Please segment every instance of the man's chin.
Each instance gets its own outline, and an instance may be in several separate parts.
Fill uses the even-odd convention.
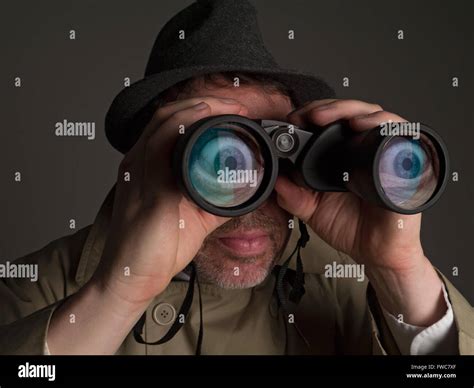
[[[206,283],[214,284],[222,288],[229,289],[241,289],[254,287],[263,282],[268,276],[272,270],[274,265],[273,260],[256,257],[247,257],[243,258],[223,258],[219,266],[215,266],[210,262],[205,263],[200,260],[196,260],[198,275],[201,280]]]

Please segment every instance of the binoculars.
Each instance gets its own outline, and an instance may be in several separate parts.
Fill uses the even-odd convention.
[[[243,215],[259,207],[271,194],[279,174],[287,175],[297,185],[319,192],[337,192],[350,191],[364,200],[401,214],[413,214],[421,212],[433,205],[440,197],[447,183],[449,164],[446,145],[435,131],[420,123],[385,123],[368,131],[354,132],[345,121],[337,121],[324,127],[310,126],[301,128],[286,122],[270,120],[255,120],[237,115],[219,115],[201,119],[188,128],[177,141],[173,155],[173,168],[179,187],[186,196],[207,212],[220,216],[230,217]]]

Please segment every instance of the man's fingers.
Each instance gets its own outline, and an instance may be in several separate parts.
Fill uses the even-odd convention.
[[[149,141],[148,140],[159,127],[169,118],[174,114],[180,111],[197,105],[202,102],[215,107],[221,106],[230,108],[229,113],[243,115],[247,115],[248,111],[247,107],[243,105],[236,100],[228,98],[207,97],[203,96],[175,101],[158,108],[155,112],[150,121],[143,131],[138,141],[130,152],[136,152],[141,153],[145,144]]]
[[[212,106],[222,105],[226,106],[227,105],[240,106],[243,111],[245,108],[240,102],[234,99],[228,98],[204,97],[196,97],[194,98],[180,100],[176,101],[171,104],[164,105],[157,110],[154,115],[152,120],[154,121],[155,125],[159,125],[166,120],[173,114],[179,111],[196,105],[200,103],[200,102],[204,102]]]
[[[129,175],[130,179],[122,190],[135,193],[141,197],[146,189],[159,185],[162,193],[166,190],[174,190],[171,167],[171,157],[173,147],[180,133],[196,121],[204,117],[221,114],[234,114],[247,115],[249,111],[246,107],[235,100],[212,97],[198,97],[190,99],[181,100],[158,109],[131,150],[126,154],[119,169],[118,180],[122,180],[125,174]]]
[[[204,102],[200,102],[192,106],[174,113],[148,138],[144,148],[144,173],[143,184],[148,186],[148,189],[158,187],[162,193],[167,189],[173,188],[172,169],[172,150],[178,138],[181,128],[185,128],[189,126],[194,122],[211,115],[211,106]]]
[[[346,120],[356,116],[367,115],[378,111],[382,111],[382,107],[377,104],[373,104],[357,100],[323,100],[326,102],[315,101],[299,110],[292,112],[288,117],[289,121],[297,125],[304,126],[304,124],[315,124],[320,126],[324,126],[335,121],[344,119]]]
[[[324,99],[318,100],[308,102],[298,109],[293,111],[288,114],[288,120],[294,124],[299,126],[303,126],[305,122],[305,117],[306,113],[312,109],[316,108],[320,106],[326,105],[333,102],[338,101],[337,99]]]
[[[208,102],[200,102],[188,108],[177,111],[170,115],[150,137],[145,145],[145,171],[144,182],[151,187],[156,183],[160,175],[160,181],[165,180],[170,186],[175,179],[172,177],[171,162],[173,149],[180,135],[195,122],[205,117],[209,116],[225,114],[238,114],[247,113],[246,108],[239,104],[229,104],[214,100],[205,100]]]
[[[277,204],[284,209],[305,222],[311,217],[315,210],[317,197],[314,193],[302,187],[298,186],[285,176],[278,176],[275,186],[275,190],[277,193]]]
[[[349,124],[351,128],[357,131],[363,131],[368,130],[374,128],[378,126],[382,123],[391,121],[394,122],[406,122],[406,120],[399,116],[395,114],[389,112],[383,111],[373,113],[354,117],[349,120]]]
[[[306,102],[303,106],[298,109],[297,109],[290,113],[290,115],[294,113],[297,113],[302,114],[308,111],[309,110],[319,106],[326,105],[333,102],[338,101],[340,100],[336,99],[320,99],[322,100],[317,100]]]
[[[234,104],[225,103],[218,99],[213,98],[199,101],[199,99],[194,100],[195,104],[189,105],[181,109],[174,110],[173,113],[169,114],[164,121],[162,121],[156,131],[152,133],[147,142],[147,148],[153,150],[160,150],[165,151],[163,148],[165,143],[174,143],[180,134],[184,132],[195,122],[204,117],[225,114],[244,114],[248,112],[244,106],[238,103]]]

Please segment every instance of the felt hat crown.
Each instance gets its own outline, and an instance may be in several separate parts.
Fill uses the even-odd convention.
[[[187,79],[207,74],[223,72],[247,72],[267,75],[287,86],[292,92],[293,102],[298,106],[311,100],[334,97],[334,91],[322,80],[312,75],[280,67],[265,46],[258,26],[256,10],[247,0],[198,0],[174,16],[160,31],[153,46],[146,68],[144,78],[123,89],[114,99],[106,115],[105,128],[107,137],[112,145],[122,153],[126,153],[135,143],[144,127],[150,119],[155,108],[153,101],[161,93],[177,83]]]

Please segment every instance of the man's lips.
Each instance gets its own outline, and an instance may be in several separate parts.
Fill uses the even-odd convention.
[[[270,246],[270,239],[268,234],[260,229],[258,230],[236,231],[223,235],[217,237],[220,243],[227,249],[231,251],[234,255],[241,256],[252,256],[264,253]]]

